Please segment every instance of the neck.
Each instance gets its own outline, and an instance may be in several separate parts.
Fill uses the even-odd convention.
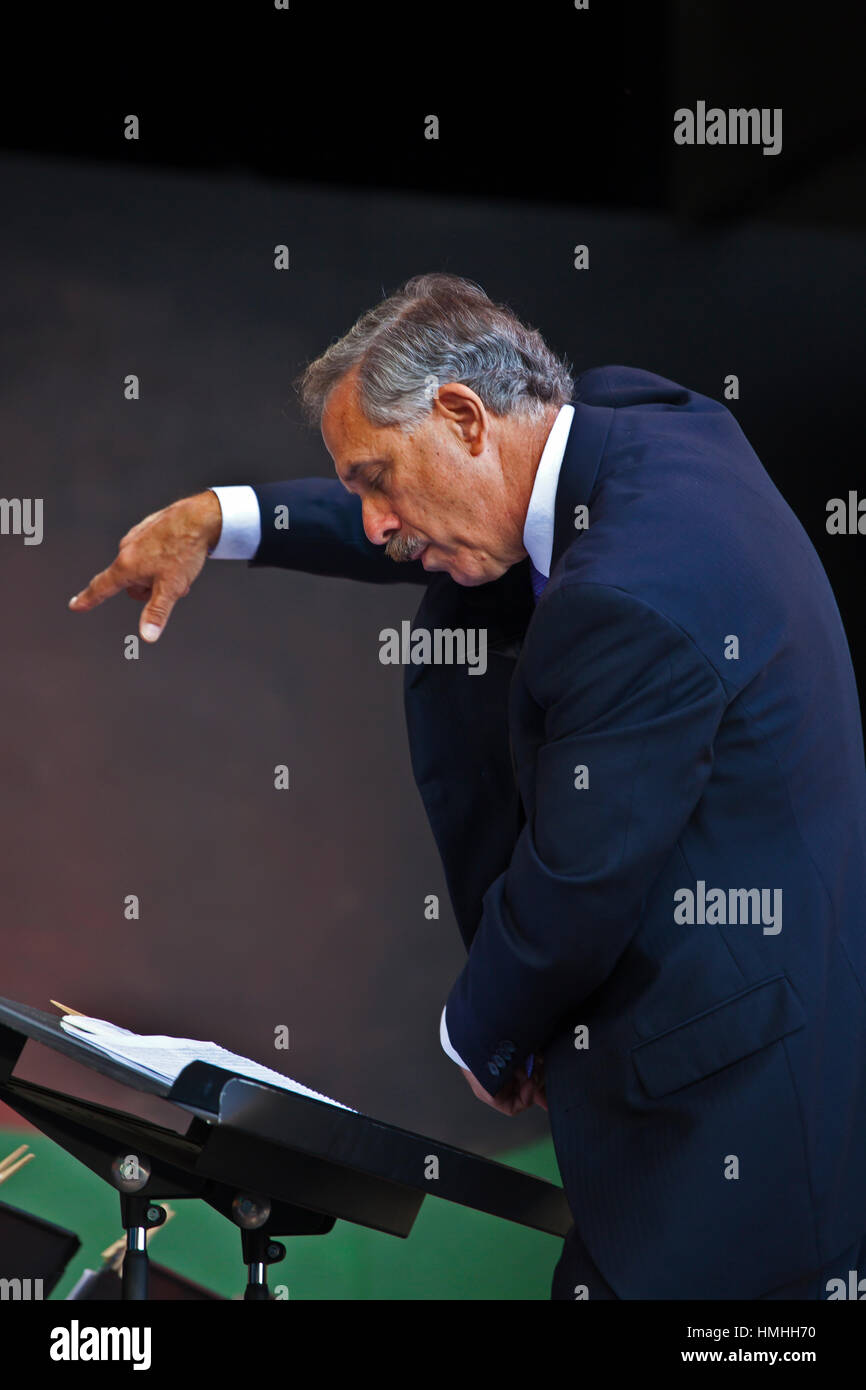
[[[538,467],[552,427],[559,413],[560,406],[552,405],[536,420],[515,422],[509,434],[507,447],[503,452],[503,460],[509,496],[509,509],[516,538],[522,555],[526,554],[522,540],[523,530]]]

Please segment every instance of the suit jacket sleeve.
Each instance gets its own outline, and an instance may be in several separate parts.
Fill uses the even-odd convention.
[[[687,635],[651,607],[620,589],[566,579],[539,604],[523,645],[522,666],[545,733],[536,753],[527,818],[505,870],[484,894],[481,919],[464,966],[446,1002],[450,1040],[486,1091],[495,1096],[528,1053],[542,1053],[564,1016],[608,979],[639,923],[643,901],[698,802],[712,767],[714,737],[728,700],[718,675]],[[576,790],[576,768],[588,769],[589,787]]]
[[[385,555],[384,547],[370,543],[363,529],[360,497],[350,493],[335,479],[307,479],[254,485],[262,520],[261,541],[255,554],[248,562],[249,567],[278,566],[324,575],[350,578],[373,583],[428,583],[434,576],[425,572],[420,561],[397,563]]]

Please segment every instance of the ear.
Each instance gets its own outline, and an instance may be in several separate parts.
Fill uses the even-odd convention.
[[[485,446],[489,424],[489,419],[486,409],[476,393],[462,383],[451,382],[439,386],[434,402],[434,408],[459,435],[462,441],[473,455],[480,453]]]

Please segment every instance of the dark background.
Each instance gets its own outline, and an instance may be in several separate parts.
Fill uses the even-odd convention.
[[[534,324],[577,371],[614,361],[644,367],[720,399],[726,374],[739,376],[741,398],[728,404],[817,547],[837,594],[862,692],[866,651],[861,622],[862,537],[826,535],[826,501],[865,485],[859,420],[864,378],[864,145],[859,50],[850,21],[822,7],[803,31],[783,8],[707,5],[537,5],[524,10],[303,6],[281,13],[262,6],[115,20],[99,34],[80,29],[62,74],[48,74],[35,45],[9,48],[25,79],[3,102],[0,165],[2,495],[45,498],[44,544],[0,536],[3,621],[0,864],[5,948],[0,994],[46,1007],[49,996],[137,1030],[212,1038],[381,1118],[490,1153],[547,1133],[541,1112],[509,1121],[479,1104],[438,1046],[438,1013],[464,958],[431,836],[410,774],[399,670],[378,664],[378,631],[413,615],[420,595],[408,586],[380,589],[212,561],[155,648],[124,661],[123,637],[137,630],[139,608],[122,595],[87,617],[68,613],[66,599],[113,559],[119,537],[146,513],[210,484],[332,474],[322,440],[302,426],[291,383],[306,361],[409,275],[441,268],[471,277]],[[673,110],[696,103],[783,108],[783,152],[673,145]],[[120,1104],[120,1092],[39,1049],[28,1049],[21,1072]],[[435,891],[443,904],[439,922],[424,920],[424,896]],[[273,766],[290,765],[291,791],[273,790]],[[289,244],[291,270],[273,270],[274,244]],[[123,400],[123,377],[140,375],[141,401]],[[123,140],[123,116],[140,116],[141,140]],[[127,893],[141,895],[141,921],[123,919]],[[273,1029],[291,1028],[290,1053],[273,1052]],[[589,245],[590,270],[573,270],[575,244]],[[422,138],[427,114],[440,116],[439,142]]]

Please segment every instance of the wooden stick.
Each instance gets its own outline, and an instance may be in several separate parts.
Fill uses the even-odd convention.
[[[4,1159],[0,1160],[0,1172],[10,1165],[22,1154],[29,1148],[29,1144],[22,1144]]]
[[[22,1158],[15,1164],[11,1167],[7,1168],[0,1176],[0,1186],[4,1183],[19,1169],[36,1156],[34,1153],[29,1153]]]
[[[62,1011],[62,1013],[75,1015],[86,1016],[79,1011],[71,1008],[55,1000],[48,1001]]]

